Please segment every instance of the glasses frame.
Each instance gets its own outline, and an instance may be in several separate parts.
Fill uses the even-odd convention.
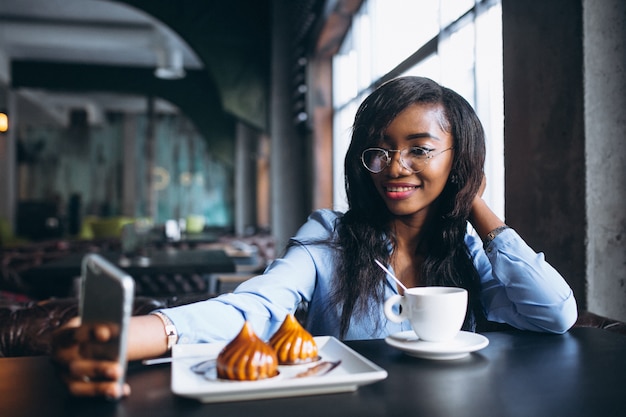
[[[403,168],[414,174],[421,172],[427,167],[430,160],[435,157],[449,150],[455,149],[452,147],[447,148],[437,153],[433,153],[436,149],[428,150],[419,146],[412,146],[400,150],[396,149],[386,149],[378,147],[373,147],[365,149],[362,153],[360,158],[363,166],[370,172],[376,174],[382,172],[391,165],[393,159],[390,155],[390,153],[395,152],[400,153],[400,163]],[[422,149],[426,152],[426,156],[424,160],[424,167],[421,169],[416,171],[409,167],[404,159],[404,155],[410,150],[416,148]],[[367,151],[379,151],[383,152],[386,158],[386,164],[379,170],[373,170],[367,166],[364,156]]]

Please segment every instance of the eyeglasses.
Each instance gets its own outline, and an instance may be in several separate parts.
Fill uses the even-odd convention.
[[[361,158],[364,167],[369,171],[373,173],[380,173],[391,164],[392,160],[390,153],[395,152],[400,152],[400,165],[413,173],[418,173],[424,170],[428,164],[429,160],[449,150],[453,149],[453,147],[445,149],[435,154],[431,153],[435,150],[419,147],[412,147],[401,150],[394,150],[379,148],[369,148],[363,151]]]

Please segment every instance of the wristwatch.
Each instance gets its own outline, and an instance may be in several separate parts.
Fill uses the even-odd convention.
[[[505,225],[503,226],[498,227],[487,234],[483,242],[483,248],[486,249],[489,244],[496,237],[505,230],[509,228],[509,227]]]

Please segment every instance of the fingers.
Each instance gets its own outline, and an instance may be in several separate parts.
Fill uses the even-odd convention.
[[[76,328],[62,328],[52,333],[52,341],[54,349],[66,349],[76,344],[75,336]]]
[[[87,377],[91,380],[118,380],[125,374],[120,364],[116,362],[98,360],[84,359],[82,360],[76,360],[71,363],[69,367],[69,374],[75,379],[83,379],[83,377]]]
[[[109,340],[113,335],[111,329],[107,326],[102,325],[104,326],[94,326],[92,329],[92,333],[95,340],[101,342],[105,342]]]
[[[80,397],[104,397],[110,399],[118,399],[130,395],[130,386],[127,384],[120,385],[117,381],[91,381],[82,379],[80,380],[66,380],[66,384],[71,394]]]
[[[53,333],[52,346],[52,356],[54,360],[60,364],[68,364],[77,359],[81,359],[81,351],[87,350],[85,346],[90,346],[106,342],[112,338],[114,332],[106,325],[84,325],[79,327],[69,327],[65,326]]]
[[[102,355],[109,351],[108,346],[119,334],[119,329],[110,324],[85,324],[74,327],[81,322],[74,322],[56,331],[53,337],[53,360],[57,363],[59,371],[71,394],[78,396],[103,396],[110,399],[117,399],[130,394],[130,387],[126,384],[119,384],[124,375],[124,368],[118,363],[110,360],[90,359],[96,357],[105,358],[112,358],[116,355]]]
[[[76,396],[103,396],[112,399],[117,399],[130,394],[130,387],[126,384],[120,385],[119,381],[123,376],[124,372],[120,364],[114,362],[87,360],[76,360],[70,364],[67,373],[65,373],[64,378],[70,392]]]
[[[119,325],[111,323],[100,323],[98,324],[85,324],[81,326],[76,330],[75,339],[77,343],[83,343],[95,341],[98,342],[108,342],[110,339],[119,335]]]
[[[65,366],[73,360],[79,355],[79,347],[75,339],[76,328],[64,328],[54,332],[52,338],[52,352],[51,354],[52,358],[58,365]]]
[[[67,321],[67,323],[63,326],[64,328],[71,327],[76,327],[80,326],[81,322],[81,318],[78,316],[76,316]]]

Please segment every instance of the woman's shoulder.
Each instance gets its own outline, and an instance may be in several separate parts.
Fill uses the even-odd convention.
[[[343,216],[343,212],[336,211],[329,209],[318,209],[311,213],[305,223],[301,227],[296,236],[296,238],[304,237],[313,238],[323,238],[335,233],[337,222]]]
[[[329,209],[319,209],[312,212],[309,216],[309,221],[314,221],[333,226],[334,228],[335,223],[343,216],[343,212],[333,210]]]

